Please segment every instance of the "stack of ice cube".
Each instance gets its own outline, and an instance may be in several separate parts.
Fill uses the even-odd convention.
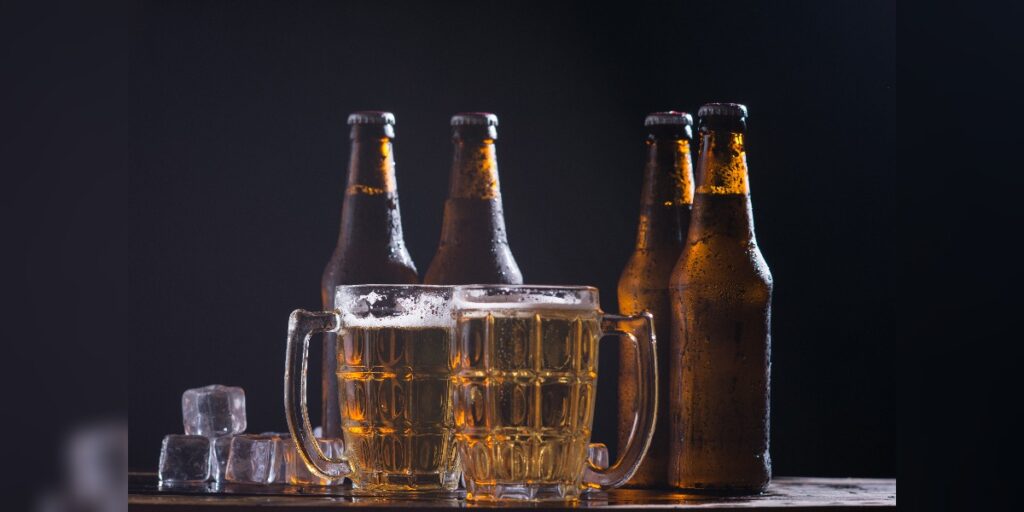
[[[246,427],[245,397],[243,388],[218,385],[186,390],[182,397],[183,422],[185,434],[173,434],[165,436],[162,445],[158,473],[161,482],[178,483],[197,483],[209,480],[219,481],[224,475],[223,465],[228,455],[231,437],[244,432]]]
[[[178,483],[225,482],[252,484],[286,483],[296,485],[336,485],[342,483],[344,479],[323,479],[310,472],[299,455],[290,435],[285,433],[244,434],[246,426],[245,397],[242,388],[217,385],[187,390],[182,397],[182,406],[185,435],[175,434],[165,436],[160,456],[159,475],[161,482],[174,484]],[[341,440],[317,439],[326,456],[340,456],[344,453]]]

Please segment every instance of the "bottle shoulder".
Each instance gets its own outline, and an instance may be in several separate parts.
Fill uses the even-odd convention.
[[[710,284],[716,286],[723,286],[727,283],[733,283],[737,285],[747,285],[771,289],[773,281],[769,267],[755,242],[716,241],[697,239],[688,245],[673,272],[672,280],[675,286],[684,286],[702,284]]]
[[[670,277],[683,251],[681,247],[669,247],[655,250],[645,249],[638,249],[633,252],[620,274],[619,283],[620,289],[650,289],[667,288]]]
[[[327,289],[346,284],[368,284],[372,283],[387,284],[415,284],[419,283],[418,273],[415,265],[407,251],[388,251],[384,256],[367,252],[357,252],[335,251],[325,267],[321,282],[323,288]]]
[[[425,284],[437,284],[446,285],[484,283],[503,284],[523,284],[522,273],[507,244],[500,244],[490,247],[474,244],[442,243],[431,262],[424,280]]]
[[[685,249],[685,244],[681,243],[675,244],[668,244],[656,247],[638,248],[634,249],[626,263],[626,267],[660,268],[665,267],[671,268],[683,253]]]

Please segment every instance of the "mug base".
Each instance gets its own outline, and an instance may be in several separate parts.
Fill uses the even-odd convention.
[[[422,493],[439,493],[452,492],[458,490],[459,478],[457,473],[447,475],[439,474],[426,474],[416,475],[373,472],[356,475],[350,475],[353,481],[353,490],[358,494]]]
[[[479,484],[467,481],[466,499],[470,501],[574,501],[579,499],[581,489],[578,485],[565,483],[551,484],[494,483],[490,484]]]

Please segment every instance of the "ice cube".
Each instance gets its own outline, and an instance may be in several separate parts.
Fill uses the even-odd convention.
[[[318,477],[310,471],[302,460],[292,437],[287,433],[266,432],[260,435],[269,437],[274,439],[274,446],[270,472],[269,470],[267,483],[274,483],[296,485],[309,485],[324,486],[342,484],[345,478],[331,479],[325,479]],[[343,443],[341,439],[334,440],[318,439],[319,444],[325,456],[332,457],[336,449],[339,453],[343,453]]]
[[[259,484],[266,483],[270,480],[271,473],[273,466],[276,439],[272,436],[256,435],[240,435],[232,437],[225,472],[225,480],[230,482]]]
[[[265,432],[259,435],[272,439],[272,450],[269,470],[267,474],[267,478],[266,483],[287,483],[287,464],[285,451],[288,445],[292,444],[290,434],[277,432]]]
[[[231,442],[234,436],[222,436],[211,439],[210,463],[211,469],[211,480],[215,482],[223,482],[225,478],[226,467],[229,458]]]
[[[182,405],[184,429],[186,434],[195,435],[201,435],[210,437],[224,435],[239,434],[245,431],[246,425],[245,396],[242,388],[217,385],[212,385],[204,387],[186,390],[182,397]]]
[[[294,485],[328,486],[341,485],[344,481],[344,477],[334,479],[322,478],[314,474],[303,461],[294,442],[289,439],[282,442],[282,449],[285,460],[286,479],[282,482]],[[318,444],[326,457],[338,457],[343,455],[343,445],[341,439],[318,439]]]
[[[203,436],[171,434],[164,437],[160,456],[158,474],[161,482],[204,482],[210,477],[210,439]]]

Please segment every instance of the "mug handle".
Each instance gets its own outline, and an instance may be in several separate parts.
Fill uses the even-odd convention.
[[[647,311],[632,316],[604,315],[602,319],[602,334],[616,334],[630,339],[637,355],[635,362],[637,366],[638,392],[635,406],[633,424],[627,443],[618,459],[607,469],[601,467],[601,461],[593,460],[594,449],[589,456],[584,471],[583,481],[589,488],[606,489],[617,487],[627,482],[634,474],[640,465],[652,441],[656,421],[658,386],[658,374],[656,354],[656,341],[652,315]]]
[[[340,327],[340,317],[337,311],[325,312],[311,312],[300,309],[293,311],[290,317],[287,342],[284,384],[284,401],[288,427],[301,458],[312,473],[321,478],[335,479],[347,476],[351,471],[345,458],[327,456],[316,439],[309,418],[307,403],[308,348],[310,339],[313,334],[337,331]]]

